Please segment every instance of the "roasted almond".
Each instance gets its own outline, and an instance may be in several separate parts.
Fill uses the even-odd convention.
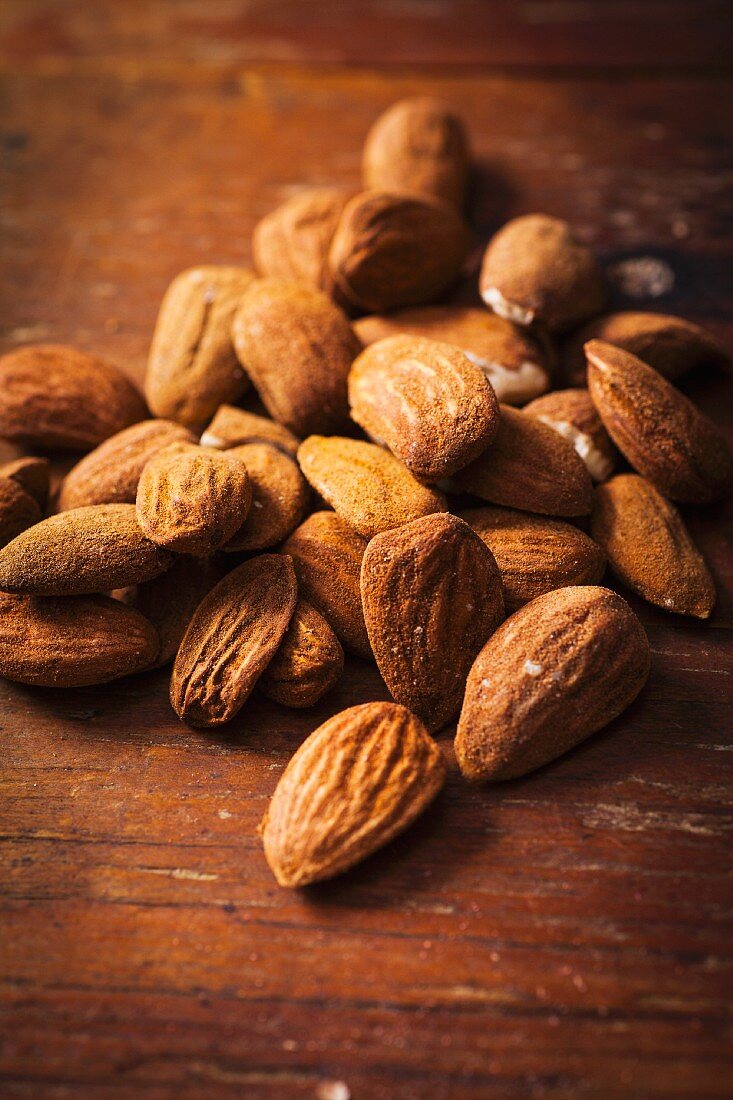
[[[733,471],[733,459],[726,443],[715,424],[657,372],[629,353],[594,339],[586,345],[590,395],[610,436],[635,470],[648,479],[660,492],[674,500],[692,503],[707,503],[720,497],[729,485]]]
[[[173,709],[183,719],[196,726],[213,726],[229,721],[241,708],[253,689],[257,680],[277,651],[294,612],[297,599],[297,585],[291,559],[281,555],[262,555],[244,563],[226,576],[202,601],[191,620],[176,657],[171,679],[170,696]]]
[[[615,449],[586,389],[565,389],[546,394],[526,405],[523,411],[558,431],[574,448],[587,467],[592,478],[598,482],[604,481],[613,471],[617,457]]]
[[[126,602],[137,609],[156,629],[159,639],[159,648],[152,667],[159,667],[169,664],[175,657],[195,611],[206,595],[226,574],[226,565],[220,556],[198,558],[183,554],[175,559],[171,568],[164,573],[132,589]]]
[[[521,411],[502,405],[499,427],[489,448],[472,464],[455,474],[453,479],[459,488],[490,502],[533,512],[559,516],[573,516],[587,514],[591,509],[592,483],[587,468],[571,444],[552,428]]]
[[[130,380],[118,369],[100,358],[66,345],[28,345],[0,357],[0,434],[13,442],[44,450],[89,450],[120,430],[144,418],[147,414],[143,400]]]
[[[295,458],[299,444],[298,438],[277,422],[271,419],[234,406],[222,405],[202,435],[200,441],[201,445],[225,450],[251,443],[269,443]]]
[[[252,249],[255,267],[261,275],[284,281],[303,283],[324,291],[329,290],[328,263],[328,251],[339,219],[347,200],[340,191],[330,188],[316,188],[296,195],[284,202],[258,222],[253,232]]]
[[[41,510],[38,503],[30,494],[26,492],[18,482],[10,477],[0,476],[0,548],[5,546],[13,540],[22,532],[31,526],[39,522],[41,518]]]
[[[276,546],[291,533],[304,518],[311,496],[309,487],[295,461],[276,447],[265,443],[253,443],[229,449],[226,454],[239,459],[246,467],[252,491],[252,503],[244,522],[223,548],[227,551],[257,551]]]
[[[554,760],[612,721],[632,702],[647,681],[650,665],[650,648],[642,626],[624,600],[607,589],[594,586],[567,587],[543,595],[518,610],[492,635],[478,656],[469,675],[455,743],[457,760],[465,777],[471,781],[504,780],[519,777]]]
[[[443,756],[418,719],[405,708],[385,701],[351,707],[328,720],[308,737],[293,757],[281,777],[260,828],[269,865],[281,886],[298,887],[333,877],[360,862],[408,827],[438,794],[445,780],[446,768]]]
[[[258,685],[265,695],[276,702],[294,708],[306,708],[312,706],[337,683],[343,671],[344,661],[343,650],[335,634],[323,616],[305,600],[299,599],[295,611],[278,650],[260,678]]]
[[[0,478],[9,478],[15,482],[37,502],[41,511],[45,510],[49,494],[51,471],[50,463],[47,459],[33,456],[25,456],[0,465]]]
[[[431,731],[439,728],[452,718],[461,706],[466,677],[479,650],[505,616],[501,578],[492,554],[466,523],[452,515],[434,514],[375,536],[367,546],[361,570],[361,592],[367,630],[377,665],[394,699],[413,710]]]
[[[386,451],[376,445],[346,438],[313,435],[302,443],[298,452],[298,462],[307,480],[347,523],[366,538],[424,515],[447,511],[447,504],[442,494],[417,482],[404,465]]]
[[[596,490],[591,526],[594,539],[605,549],[612,570],[621,581],[644,599],[668,611],[708,619],[715,602],[714,584],[702,556],[695,546],[679,513],[645,478],[632,474],[616,476]]]
[[[169,286],[161,305],[151,346],[145,384],[145,392],[151,411],[158,417],[170,419],[189,427],[201,427],[210,420],[220,404],[238,400],[247,389],[248,379],[235,356],[231,334],[232,319],[244,292],[256,276],[242,267],[209,265],[191,268],[178,275]]]
[[[439,481],[466,465],[484,451],[496,432],[499,417],[498,406],[493,390],[482,371],[455,346],[421,337],[398,335],[377,342],[361,353],[354,362],[349,377],[349,398],[352,419],[361,426],[369,437],[385,445],[420,480],[431,482]]]

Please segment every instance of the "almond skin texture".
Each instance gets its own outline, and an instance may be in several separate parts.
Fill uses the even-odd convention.
[[[158,638],[152,625],[138,612],[118,601],[102,595],[67,597],[58,599],[0,593],[0,676],[21,683],[50,687],[78,687],[103,683],[144,670],[154,663],[158,649]]]
[[[585,464],[594,481],[601,482],[607,479],[613,471],[617,457],[615,449],[586,389],[556,390],[539,398],[525,406],[523,411],[558,431],[574,448]]]
[[[137,519],[144,534],[156,544],[176,552],[201,556],[213,553],[227,542],[241,526],[248,514],[252,501],[252,488],[245,464],[228,452],[222,452],[185,443],[174,443],[160,451],[144,467],[138,486],[136,506]]]
[[[256,551],[276,546],[292,532],[305,516],[311,497],[310,489],[295,461],[280,450],[268,444],[250,444],[228,450],[226,454],[239,459],[247,469],[252,492],[252,505],[243,524],[223,548],[227,551]]]
[[[606,565],[606,557],[601,547],[576,527],[562,521],[501,507],[487,507],[466,510],[460,513],[461,518],[476,532],[492,553],[501,574],[507,611],[513,611],[539,596],[564,586],[596,584],[602,579]]]
[[[17,481],[9,477],[0,477],[0,547],[4,547],[24,531],[41,520],[41,510],[37,501],[19,485]]]
[[[594,539],[605,549],[612,570],[621,581],[643,598],[665,610],[704,619],[709,617],[715,602],[715,590],[713,580],[678,511],[645,479],[636,474],[618,475],[596,490],[591,526]]]
[[[357,864],[406,829],[438,794],[445,780],[446,766],[442,753],[421,724],[406,708],[383,701],[352,707],[331,718],[311,734],[294,755],[280,779],[260,828],[267,860],[280,886],[298,887],[328,879]]]
[[[145,464],[157,453],[172,442],[195,442],[195,436],[184,427],[169,420],[152,419],[140,422],[113,436],[87,455],[69,471],[62,485],[58,502],[60,510],[105,503],[135,503],[138,483]]]
[[[209,727],[229,721],[241,708],[253,689],[256,682],[278,649],[295,609],[297,598],[297,585],[291,559],[281,555],[262,555],[246,562],[230,573],[206,596],[195,612],[178,651],[171,678],[170,697],[173,708],[179,717],[196,726]]]
[[[318,188],[295,195],[263,218],[255,227],[253,234],[252,249],[255,266],[260,275],[280,280],[301,283],[325,291],[329,289],[328,252],[337,224],[347,200],[341,192],[330,188]]]
[[[327,438],[313,435],[301,445],[297,454],[300,467],[307,480],[347,523],[363,536],[369,538],[380,532],[428,514],[447,511],[447,504],[442,494],[420,484],[399,461],[383,449],[372,444],[340,437]]]
[[[50,463],[47,459],[31,456],[18,458],[0,465],[0,478],[8,478],[12,480],[37,502],[41,511],[45,510],[50,489],[51,469]]]
[[[393,698],[415,712],[431,731],[441,728],[459,710],[467,676],[476,655],[505,616],[501,578],[492,554],[467,524],[453,515],[435,514],[378,535],[368,545],[362,565],[361,588],[366,626],[377,664]]]
[[[353,327],[362,343],[367,346],[390,336],[405,334],[419,336],[451,344],[458,348],[484,372],[500,402],[521,406],[549,389],[550,379],[548,355],[530,333],[483,308],[443,305],[399,310],[387,315],[374,314],[355,321]]]
[[[480,278],[480,293],[486,304],[502,317],[524,326],[542,322],[552,331],[563,332],[601,311],[606,298],[602,274],[592,253],[575,239],[570,226],[562,220],[542,214],[530,214],[510,220],[489,242],[484,256]]]
[[[337,683],[343,671],[344,661],[343,650],[333,631],[322,615],[304,600],[299,599],[289,626],[277,652],[259,680],[259,689],[273,701],[294,708],[306,708],[312,706]]]
[[[438,300],[457,278],[469,246],[469,233],[462,219],[450,205],[402,194],[380,191],[367,191],[353,198],[344,210],[332,242],[329,257],[330,276],[334,295],[347,308],[356,312],[383,312],[405,306],[425,304]]]
[[[595,339],[586,345],[590,395],[610,436],[635,470],[647,478],[662,493],[673,500],[691,503],[707,503],[719,498],[728,488],[733,472],[733,460],[726,443],[714,423],[658,373],[627,352]]]
[[[415,336],[392,336],[373,344],[357,357],[349,374],[349,398],[352,419],[372,438],[385,444],[420,481],[434,482],[448,476],[469,463],[485,450],[496,432],[499,416],[496,397],[483,372],[458,349],[449,344]]]
[[[325,618],[344,647],[360,657],[370,660],[373,656],[367,634],[363,613],[360,589],[360,571],[367,542],[333,512],[323,511],[314,513],[299,526],[283,545],[283,552],[292,557],[300,592]]]
[[[554,760],[612,721],[634,700],[646,682],[650,666],[650,648],[642,626],[624,600],[610,590],[596,586],[567,587],[543,595],[513,614],[486,643],[471,669],[455,742],[456,756],[463,775],[471,782],[517,778]]]
[[[270,415],[297,436],[303,437],[313,432],[332,432],[344,428],[348,422],[347,376],[352,363],[361,348],[345,314],[323,292],[296,284],[264,279],[256,281],[245,295],[235,317],[232,332],[237,355],[246,369]]]
[[[276,421],[230,405],[221,405],[199,441],[201,445],[225,450],[252,443],[269,443],[276,447],[295,458],[300,440]]]
[[[553,429],[525,413],[502,404],[499,427],[491,445],[477,460],[454,476],[455,483],[461,489],[490,502],[537,513],[560,516],[575,516],[587,514],[591,509],[592,483],[587,468],[572,446]]]
[[[464,201],[469,172],[469,157],[467,137],[461,119],[441,100],[429,97],[415,97],[401,100],[389,107],[375,122],[366,139],[363,157],[363,176],[365,188],[385,191],[412,192],[451,203],[460,207]]]
[[[232,319],[245,290],[255,278],[253,273],[241,267],[211,265],[192,268],[181,273],[172,282],[163,298],[150,350],[145,386],[146,397],[151,410],[157,417],[170,419],[192,428],[199,428],[209,421],[220,404],[237,401],[247,389],[248,380],[237,359],[232,345],[231,330]]]
[[[144,418],[147,414],[144,402],[133,384],[116,367],[97,357],[64,345],[32,345],[18,349],[0,357],[0,435],[33,449],[83,451],[89,450],[120,430]]]
[[[82,595],[109,591],[145,581],[165,571],[173,563],[173,555],[146,538],[138,525],[134,505],[117,504],[92,506],[63,512],[48,518],[22,532],[0,552],[0,590],[35,595]]]

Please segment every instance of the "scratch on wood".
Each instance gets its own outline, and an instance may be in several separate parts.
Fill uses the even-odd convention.
[[[181,880],[204,881],[213,881],[218,880],[218,875],[214,873],[207,873],[185,868],[159,868],[138,866],[133,869],[142,873],[166,876]]]
[[[649,830],[662,829],[685,832],[697,835],[718,835],[733,828],[733,822],[717,820],[714,822],[705,815],[697,813],[676,814],[667,812],[643,810],[631,805],[599,804],[582,817],[583,826],[594,828],[614,828],[634,832],[643,832]]]

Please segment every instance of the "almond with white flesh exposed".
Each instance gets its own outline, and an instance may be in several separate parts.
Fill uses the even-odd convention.
[[[225,450],[248,444],[271,444],[295,458],[300,440],[279,423],[271,419],[234,406],[222,405],[202,435],[200,441],[200,445]]]
[[[354,866],[402,832],[423,812],[445,783],[446,767],[443,755],[419,720],[405,708],[385,701],[351,707],[328,720],[308,737],[292,758],[279,781],[260,828],[267,860],[280,886],[298,887],[328,879]]]
[[[499,417],[498,406],[493,390],[482,371],[453,345],[420,337],[397,335],[377,342],[362,352],[354,362],[349,377],[349,397],[352,419],[361,426],[369,437],[385,445],[420,481],[435,482],[447,477],[470,462],[485,450],[496,432]]]
[[[708,503],[722,496],[730,484],[733,468],[731,453],[717,426],[660,374],[629,353],[594,339],[586,345],[590,395],[610,436],[635,470],[650,481],[662,493],[673,500],[690,503]]]
[[[478,656],[469,675],[455,743],[456,756],[463,775],[471,782],[517,778],[554,760],[612,721],[630,705],[647,681],[650,665],[650,648],[643,628],[623,598],[605,588],[594,586],[566,587],[541,596],[517,611],[492,635]]]
[[[25,456],[10,461],[0,465],[0,478],[9,478],[15,482],[38,503],[40,510],[45,510],[49,494],[51,474],[51,467],[48,459],[31,456]]]
[[[134,607],[153,624],[159,636],[159,648],[153,667],[159,667],[169,664],[175,657],[193,615],[201,601],[226,574],[227,562],[220,555],[198,558],[187,555],[177,556],[172,566],[164,573],[135,587],[125,602]]]
[[[257,686],[267,697],[280,704],[294,708],[305,708],[315,705],[338,681],[343,671],[344,661],[343,650],[333,631],[323,616],[304,600],[299,599],[288,628],[278,650],[260,678]]]
[[[593,537],[606,550],[611,568],[620,580],[641,597],[665,610],[704,619],[709,617],[715,602],[715,586],[703,558],[695,546],[679,513],[645,478],[632,474],[616,476],[596,490],[591,526]]]
[[[37,501],[14,479],[0,476],[0,548],[5,546],[13,540],[22,532],[41,520],[41,510]]]
[[[289,199],[259,221],[255,227],[252,240],[252,252],[256,269],[263,276],[285,281],[303,283],[326,292],[329,288],[328,253],[337,224],[347,200],[343,192],[330,188],[309,189]]]
[[[594,481],[601,482],[607,479],[613,471],[617,455],[615,449],[586,389],[569,389],[556,391],[542,396],[526,405],[523,411],[555,429],[572,445],[587,467]]]
[[[246,467],[252,491],[252,504],[244,522],[224,547],[224,551],[257,551],[276,546],[291,533],[304,518],[311,498],[310,489],[294,459],[272,445],[253,443],[231,449],[225,453],[240,460]]]
[[[394,700],[409,707],[432,730],[438,729],[453,717],[460,707],[468,672],[479,650],[504,617],[502,581],[492,554],[466,523],[452,515],[434,514],[378,535],[370,541],[364,556],[361,573],[361,589],[366,627],[377,664]]]

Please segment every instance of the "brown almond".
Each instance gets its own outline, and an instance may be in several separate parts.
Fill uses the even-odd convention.
[[[467,524],[453,515],[435,514],[375,536],[366,548],[361,571],[361,592],[367,631],[377,664],[394,700],[412,709],[431,731],[438,729],[453,717],[460,707],[467,675],[476,655],[504,617],[502,581],[492,554]]]
[[[295,611],[278,650],[260,678],[258,686],[268,698],[283,705],[295,708],[307,708],[319,701],[340,679],[344,665],[344,653],[336,635],[322,615],[304,600],[298,599]]]
[[[188,627],[175,660],[171,681],[170,694],[172,706],[179,717],[196,726],[213,726],[229,721],[241,708],[253,689],[256,682],[278,649],[294,612],[297,599],[297,585],[291,559],[281,555],[262,555],[246,562],[230,573],[207,595],[198,607]]]
[[[49,495],[51,472],[50,463],[47,459],[33,456],[24,456],[0,465],[0,478],[8,478],[14,481],[38,503],[41,513],[45,510]]]
[[[224,551],[258,551],[276,546],[286,538],[304,518],[311,496],[309,487],[295,461],[275,446],[254,443],[230,449],[226,454],[239,459],[246,467],[252,491],[252,503],[244,522],[224,547]]]
[[[709,617],[715,602],[714,583],[702,556],[695,546],[679,513],[646,479],[634,474],[616,476],[596,490],[591,526],[593,537],[606,551],[612,570],[621,581],[644,599],[666,610],[705,619]]]
[[[324,291],[329,289],[328,264],[328,252],[339,219],[347,200],[340,191],[330,188],[317,188],[298,194],[287,200],[258,222],[253,232],[252,249],[255,266],[260,275],[284,281],[302,283]]]
[[[221,405],[199,440],[201,445],[225,450],[252,443],[267,443],[277,447],[285,453],[295,457],[300,440],[280,424],[270,418],[258,415],[234,406]]]
[[[650,648],[642,626],[624,600],[607,589],[594,586],[566,587],[541,596],[517,611],[490,637],[470,670],[455,743],[456,754],[461,771],[470,782],[517,778],[554,760],[612,721],[635,699],[647,680],[650,666]]]
[[[308,737],[292,758],[279,781],[260,829],[263,839],[266,858],[280,886],[298,887],[333,877],[363,860],[407,828],[438,794],[445,780],[446,767],[443,755],[419,721],[406,708],[382,701],[349,708],[328,720]]]
[[[660,492],[674,500],[692,503],[706,503],[718,498],[726,491],[733,473],[733,459],[725,441],[715,424],[657,372],[629,353],[594,339],[586,345],[590,395],[610,436],[635,470],[649,480]]]
[[[4,464],[16,461],[24,456],[25,452],[24,448],[15,443],[7,439],[0,437],[0,464]]]
[[[13,540],[22,532],[40,521],[42,514],[37,501],[19,485],[16,480],[8,477],[0,476],[0,548],[5,546]]]
[[[574,448],[585,464],[594,481],[601,482],[607,479],[613,471],[617,455],[615,449],[586,389],[565,389],[543,395],[525,406],[523,411],[558,431]]]

